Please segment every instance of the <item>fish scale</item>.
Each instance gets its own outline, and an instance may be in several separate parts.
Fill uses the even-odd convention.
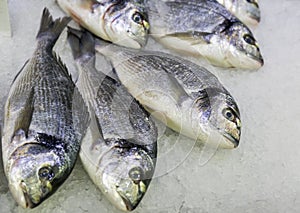
[[[97,93],[96,102],[97,106],[95,111],[97,116],[101,122],[101,127],[104,139],[112,137],[131,138],[135,138],[134,132],[128,120],[128,115],[125,110],[128,108],[127,104],[130,103],[126,98],[122,98],[119,93],[122,89],[117,88],[121,86],[119,84],[110,79],[105,78],[99,87]]]
[[[125,87],[116,80],[100,72],[95,69],[95,60],[94,39],[90,33],[79,31],[69,28],[68,34],[68,38],[79,72],[79,76],[77,84],[80,91],[88,104],[91,117],[91,123],[81,145],[80,157],[84,167],[93,181],[103,193],[115,206],[124,211],[131,211],[135,209],[140,202],[146,192],[154,173],[154,169],[156,164],[157,150],[157,130],[154,123],[149,115],[127,91]]]
[[[72,124],[72,116],[70,111],[72,104],[74,85],[68,73],[64,72],[53,72],[53,70],[59,70],[62,68],[56,62],[55,58],[49,56],[46,52],[40,53],[39,51],[43,50],[43,47],[38,47],[38,52],[35,53],[37,57],[32,59],[33,63],[38,65],[32,71],[31,76],[27,76],[31,79],[30,85],[37,85],[33,86],[35,95],[34,96],[34,111],[29,129],[34,129],[38,132],[46,132],[50,135],[58,137],[62,137],[66,136],[70,138],[71,134],[75,138],[74,132],[70,131],[70,127]],[[57,122],[58,119],[61,125],[51,125]],[[37,77],[33,77],[36,73],[40,73]]]
[[[101,0],[57,0],[58,5],[62,8],[62,10],[68,14],[80,25],[103,39],[107,40],[122,46],[139,49],[147,44],[149,26],[148,19],[144,4],[140,1],[134,0],[115,0],[111,1]]]
[[[226,20],[231,20],[229,21],[234,22],[239,20],[235,17],[222,6],[215,3],[215,1],[187,1],[189,2],[177,0],[175,1],[167,1],[166,4],[170,9],[171,13],[166,13],[164,17],[166,22],[173,23],[169,25],[169,31],[172,32],[175,30],[176,32],[180,32],[181,29],[185,31],[189,30],[193,30],[203,32],[213,32],[223,28],[222,27],[223,23],[226,23]],[[190,14],[199,14],[199,15],[190,20]],[[157,12],[150,8],[149,12]],[[179,14],[180,12],[181,16],[175,16],[172,14]],[[183,2],[188,4],[179,4]],[[201,15],[206,14],[208,15]]]
[[[39,31],[37,37],[37,46],[32,56],[15,78],[11,86],[5,106],[4,125],[2,137],[2,143],[3,161],[5,169],[5,173],[9,183],[10,190],[17,203],[24,208],[34,208],[49,197],[66,179],[69,175],[73,168],[79,151],[81,139],[85,133],[89,120],[88,112],[82,98],[77,90],[67,69],[52,49],[58,38],[70,19],[66,17],[54,20],[47,9],[45,7],[42,17]]]
[[[194,56],[198,57],[202,57],[212,64],[216,66],[232,68],[251,69],[259,69],[264,63],[258,44],[249,28],[236,17],[229,12],[225,7],[214,0],[192,0],[188,1],[182,0],[148,0],[146,3],[149,17],[149,21],[151,25],[150,34],[153,38],[165,46],[182,54]]]
[[[96,50],[107,58],[112,64],[120,82],[124,85],[134,98],[135,98],[151,113],[159,120],[163,122],[169,127],[178,132],[193,139],[201,141],[203,143],[209,142],[213,144],[216,143],[224,148],[233,148],[237,147],[240,139],[240,115],[237,105],[232,97],[214,75],[204,68],[187,60],[163,52],[145,51],[138,51],[110,44],[102,40],[97,40],[96,45]],[[218,140],[207,140],[211,135],[215,135]],[[156,111],[160,113],[152,113]]]

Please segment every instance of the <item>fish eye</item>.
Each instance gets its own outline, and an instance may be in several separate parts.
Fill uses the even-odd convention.
[[[256,45],[256,41],[255,40],[251,35],[247,34],[243,36],[244,41],[249,44],[252,45]]]
[[[52,169],[48,167],[41,167],[43,168],[39,169],[38,176],[39,174],[40,180],[52,180],[54,176],[54,173]]]
[[[130,180],[131,178],[133,182],[137,184],[138,183],[142,180],[144,175],[143,171],[141,167],[135,167],[131,169],[130,170],[128,174],[129,174]]]
[[[229,108],[225,109],[224,109],[222,113],[223,113],[224,117],[230,121],[233,121],[235,118],[235,116],[231,109],[227,109]]]
[[[143,19],[141,14],[137,12],[133,14],[132,19],[133,21],[139,24],[141,24]]]

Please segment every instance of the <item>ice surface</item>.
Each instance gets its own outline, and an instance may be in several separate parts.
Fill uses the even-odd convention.
[[[202,152],[203,147],[184,137],[180,137],[160,124],[159,158],[157,165],[156,176],[153,180],[147,193],[135,212],[144,213],[171,213],[175,212],[188,213],[211,212],[300,212],[300,142],[299,138],[300,124],[300,23],[300,1],[293,0],[260,1],[262,20],[258,27],[253,31],[259,42],[265,61],[265,66],[258,71],[252,72],[236,70],[232,71],[220,69],[208,66],[211,71],[215,73],[235,98],[239,105],[242,116],[242,137],[239,148],[232,150],[223,150]],[[63,14],[54,1],[46,1],[28,0],[24,1],[10,0],[9,6],[13,38],[0,37],[0,75],[1,85],[0,94],[1,106],[4,103],[11,81],[35,48],[35,39],[43,7],[47,6],[54,17],[62,16]],[[2,166],[0,166],[0,212],[30,212],[34,213],[43,212],[77,212],[118,212],[92,183],[78,160],[76,165],[71,175],[58,191],[35,209],[28,211],[17,206],[8,189]],[[75,67],[72,62],[70,49],[63,34],[56,48],[76,79]],[[150,39],[151,49],[164,49]],[[190,59],[196,62],[201,61],[196,59]],[[1,121],[3,112],[1,107]]]

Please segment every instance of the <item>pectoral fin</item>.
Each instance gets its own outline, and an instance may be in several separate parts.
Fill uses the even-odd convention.
[[[209,44],[210,42],[208,38],[206,37],[211,34],[210,33],[200,32],[192,31],[189,31],[185,32],[178,32],[167,34],[163,37],[171,36],[169,37],[175,37],[179,39],[184,40],[188,42],[192,45],[205,44]]]
[[[31,122],[33,110],[34,93],[32,89],[31,90],[22,92],[22,95],[9,97],[7,101],[6,110],[6,114],[4,130],[4,134],[9,134],[9,136],[10,142],[15,133],[19,130],[23,130],[24,131],[26,136],[28,135],[29,127]],[[12,131],[6,131],[6,129],[10,129]]]
[[[173,84],[175,89],[173,90],[177,93],[176,94],[177,99],[176,100],[178,105],[181,106],[181,104],[188,96],[188,95],[182,86],[177,80],[174,76],[168,73],[168,76],[169,78]]]

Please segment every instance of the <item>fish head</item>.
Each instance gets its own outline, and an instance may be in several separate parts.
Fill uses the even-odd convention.
[[[236,1],[235,4],[237,4],[236,7],[237,8],[240,19],[246,23],[252,24],[253,25],[257,25],[260,21],[260,9],[257,0],[243,0],[239,1]]]
[[[106,32],[109,36],[113,42],[119,45],[131,48],[139,49],[145,46],[148,38],[148,34],[150,27],[148,19],[147,14],[144,9],[134,2],[131,3],[127,1],[123,1],[128,5],[121,11],[117,11],[111,15],[110,19],[110,25],[111,26],[107,25]]]
[[[54,192],[54,191],[64,179],[66,175],[66,169],[63,167],[64,163],[58,153],[48,147],[35,142],[31,143],[29,142],[16,149],[10,157],[8,161],[8,167],[6,168],[10,191],[18,204],[24,208],[32,208],[38,205],[46,198]]]
[[[257,69],[264,65],[264,61],[262,57],[258,43],[254,37],[252,33],[243,23],[239,22],[234,22],[229,27],[224,30],[225,39],[227,43],[226,48],[224,48],[227,53],[225,53],[230,64],[234,67],[249,69]]]
[[[225,91],[220,90],[218,89],[212,88],[207,91],[209,96],[209,100],[211,108],[210,107],[209,123],[212,129],[217,131],[219,135],[221,135],[222,141],[221,139],[220,147],[227,148],[236,148],[239,144],[241,132],[241,124],[240,113],[237,105],[232,96]]]
[[[154,172],[154,162],[148,154],[143,150],[135,147],[136,148],[127,149],[108,154],[106,157],[102,158],[102,162],[109,161],[109,164],[106,165],[103,171],[101,179],[104,189],[106,197],[118,208],[124,211],[131,211],[135,209],[138,205],[146,192],[149,185]]]

